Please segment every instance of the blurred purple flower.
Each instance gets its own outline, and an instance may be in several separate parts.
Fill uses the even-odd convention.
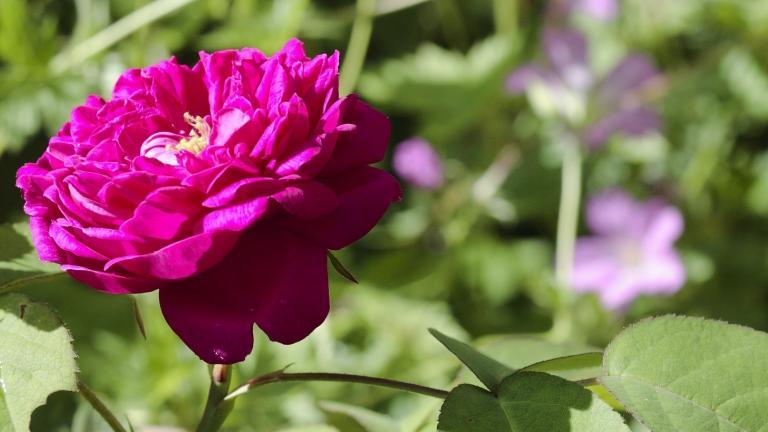
[[[582,12],[596,19],[606,21],[613,19],[616,15],[618,10],[618,4],[617,0],[566,0],[566,6],[569,13],[575,10]]]
[[[399,143],[395,149],[393,159],[393,165],[394,169],[399,176],[406,181],[416,187],[429,190],[434,190],[442,186],[444,180],[442,163],[439,156],[428,141],[420,138],[412,138]]]
[[[644,56],[636,54],[630,55],[621,60],[604,79],[597,79],[589,66],[587,42],[583,35],[572,29],[549,28],[544,32],[543,45],[546,62],[542,64],[526,64],[511,73],[507,79],[506,85],[509,92],[515,94],[540,88],[546,90],[548,102],[555,106],[555,112],[582,132],[582,139],[589,148],[597,149],[616,133],[637,136],[659,129],[660,120],[656,112],[644,104],[642,93],[652,83],[658,79],[659,75],[652,63]]]
[[[576,292],[597,292],[602,304],[608,309],[617,310],[625,307],[641,294],[670,294],[679,290],[686,281],[686,271],[673,244],[682,234],[684,223],[680,211],[657,198],[642,202],[637,201],[619,189],[610,189],[591,198],[586,208],[586,224],[595,235],[577,239],[571,285]]]

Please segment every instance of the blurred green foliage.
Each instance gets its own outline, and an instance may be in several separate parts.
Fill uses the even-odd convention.
[[[333,307],[330,320],[308,339],[290,347],[269,344],[257,330],[255,353],[236,369],[236,381],[294,364],[295,370],[327,370],[379,375],[447,388],[458,375],[453,360],[426,331],[430,326],[456,336],[487,337],[510,365],[523,364],[537,356],[528,351],[499,348],[502,341],[550,329],[558,306],[552,280],[553,245],[559,189],[557,125],[533,111],[522,98],[506,95],[503,80],[515,66],[536,58],[545,3],[533,0],[377,0],[370,45],[356,91],[392,117],[394,142],[417,135],[432,141],[445,162],[447,183],[432,193],[406,188],[405,198],[366,239],[338,256],[362,283],[354,287],[340,277],[332,279]],[[587,157],[585,192],[618,184],[641,195],[660,194],[682,208],[687,228],[680,244],[689,274],[689,284],[672,298],[641,298],[623,314],[608,314],[590,295],[577,299],[573,343],[601,346],[628,321],[660,312],[688,312],[768,330],[768,89],[768,2],[759,0],[623,0],[617,20],[603,23],[577,16],[575,24],[588,35],[594,68],[605,70],[629,51],[641,51],[653,57],[666,77],[666,89],[656,103],[665,120],[662,133],[637,139],[614,138],[604,150]],[[37,157],[70,111],[91,92],[107,96],[119,72],[175,55],[181,62],[193,63],[198,51],[253,46],[271,53],[292,36],[303,38],[310,53],[345,49],[356,12],[353,0],[0,0],[0,191],[3,221],[22,220],[20,197],[12,182],[18,166]],[[83,380],[136,426],[161,425],[192,429],[201,411],[207,383],[205,368],[165,325],[153,294],[138,298],[147,329],[146,342],[135,328],[129,300],[100,294],[69,281],[45,282],[29,288],[25,295],[53,304],[72,331]],[[328,432],[333,431],[433,431],[439,402],[379,389],[328,383],[307,385],[283,384],[266,387],[241,398],[224,429],[234,431]],[[33,431],[106,431],[103,421],[76,394],[56,393],[33,417]],[[19,231],[1,231],[0,252],[26,266],[28,250],[13,250]],[[509,153],[516,156],[499,171],[489,168]]]

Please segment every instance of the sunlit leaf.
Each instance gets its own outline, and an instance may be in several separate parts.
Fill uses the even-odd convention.
[[[582,381],[596,378],[602,374],[602,353],[596,352],[587,353],[554,358],[538,362],[523,368],[522,371],[543,372],[553,374],[572,381]]]
[[[0,384],[0,430],[9,432],[29,430],[30,416],[36,407],[44,404],[49,394],[60,390],[76,391],[76,363],[69,333],[52,309],[42,304],[31,302],[23,295],[15,294],[8,294],[0,297]]]
[[[768,334],[751,329],[722,322],[697,318],[667,316],[643,321],[626,329],[613,340],[605,352],[604,365],[606,375],[599,379],[637,418],[655,432],[685,432],[768,431],[768,373],[764,362],[768,355]]]
[[[464,384],[454,389],[445,401],[440,413],[438,429],[447,432],[629,432],[628,428],[619,414],[611,410],[598,396],[576,384],[555,376],[537,372],[519,372],[503,380],[497,392],[498,396],[475,386]]]
[[[436,338],[476,375],[479,380],[491,391],[495,391],[504,378],[512,374],[515,370],[489,357],[466,344],[443,334],[436,330],[430,329],[431,334]]]

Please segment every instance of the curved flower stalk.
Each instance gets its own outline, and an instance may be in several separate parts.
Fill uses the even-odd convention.
[[[622,60],[604,77],[596,76],[589,64],[587,40],[576,30],[565,28],[547,28],[543,35],[544,62],[524,65],[510,74],[505,83],[510,94],[527,93],[531,102],[540,112],[558,117],[568,124],[569,129],[576,131],[581,141],[590,149],[594,150],[603,146],[607,140],[615,134],[637,136],[658,130],[660,126],[659,116],[647,103],[646,94],[659,82],[661,77],[651,62],[645,56],[637,54],[629,55]]]
[[[638,296],[644,294],[670,294],[679,290],[686,281],[686,271],[674,244],[683,232],[684,222],[680,211],[659,199],[651,199],[647,201],[637,201],[619,189],[611,189],[591,197],[586,207],[586,222],[592,232],[592,236],[579,238],[576,244],[571,286],[578,292],[596,292],[602,304],[608,309],[617,310],[625,308]]]
[[[169,325],[200,358],[210,363],[233,363],[243,360],[252,349],[252,325],[256,324],[274,341],[289,344],[301,340],[324,321],[329,309],[326,251],[343,248],[367,234],[401,193],[397,181],[388,172],[368,166],[384,158],[390,131],[389,119],[354,96],[338,97],[338,53],[307,58],[301,42],[293,40],[271,58],[252,48],[200,54],[200,61],[191,68],[171,60],[122,74],[109,101],[93,96],[75,110],[37,162],[24,165],[17,173],[17,185],[22,189],[36,247],[42,260],[59,263],[72,277],[96,289],[113,294],[141,293],[158,289],[162,311]]]

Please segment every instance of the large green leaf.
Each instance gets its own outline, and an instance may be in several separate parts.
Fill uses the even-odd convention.
[[[598,396],[576,384],[555,376],[538,372],[519,372],[508,377],[500,384],[497,397],[491,393],[475,386],[464,384],[455,388],[447,398],[440,412],[438,429],[445,432],[620,432],[629,431],[620,415],[609,408]]]
[[[63,390],[76,391],[76,371],[75,354],[72,348],[70,335],[52,309],[42,304],[29,302],[25,296],[17,294],[0,295],[0,384],[0,431],[29,431],[30,416],[36,407],[45,403],[47,397],[53,392]]]
[[[330,401],[321,401],[319,404],[320,408],[327,413],[340,415],[348,417],[352,419],[366,432],[400,432],[400,426],[395,419],[371,410],[361,407]]]
[[[491,391],[495,391],[501,381],[515,371],[503,364],[485,355],[468,345],[445,335],[433,329],[430,329],[431,334],[436,338],[476,375],[479,380]]]
[[[768,431],[768,369],[765,364],[768,357],[768,335],[748,328],[700,318],[667,316],[643,321],[625,330],[614,339],[606,350],[604,360],[605,376],[599,380],[640,420],[655,432],[753,432]]]

